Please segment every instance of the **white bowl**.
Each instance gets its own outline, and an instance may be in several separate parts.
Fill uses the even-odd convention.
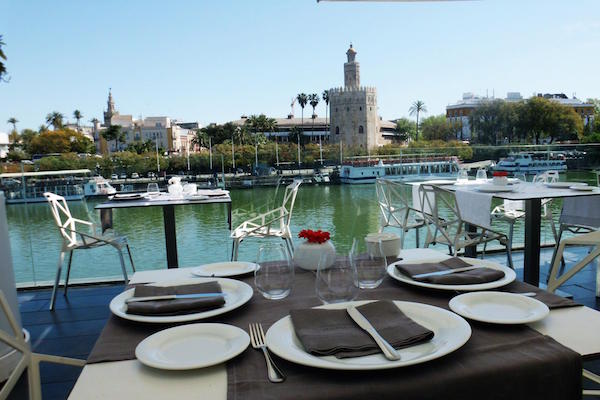
[[[370,233],[365,237],[365,241],[367,245],[367,250],[369,254],[376,256],[380,256],[382,251],[385,257],[398,257],[400,253],[401,249],[401,241],[400,236],[394,233],[383,232],[381,233]],[[381,242],[381,252],[376,243]]]

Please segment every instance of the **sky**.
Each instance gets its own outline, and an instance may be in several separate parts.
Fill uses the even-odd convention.
[[[110,87],[119,113],[140,116],[168,116],[179,120],[224,123],[244,115],[261,114],[282,118],[290,112],[291,99],[301,92],[321,94],[327,88],[343,86],[343,65],[349,45],[352,41],[360,64],[362,85],[377,87],[379,115],[388,120],[410,115],[407,111],[415,100],[423,100],[429,112],[425,116],[445,113],[445,106],[459,100],[464,92],[500,97],[513,90],[528,98],[536,92],[575,94],[581,99],[600,97],[598,70],[600,63],[600,0],[493,0],[438,2],[319,2],[312,0],[90,0],[84,1],[0,0],[0,33],[3,37],[9,81],[0,83],[0,131],[10,132],[12,126],[6,122],[11,116],[19,119],[18,128],[38,128],[50,112],[59,111],[72,121],[75,108],[83,113],[85,123],[95,117],[101,120]],[[320,117],[326,113],[323,100],[316,108]],[[295,115],[300,117],[300,108],[296,106]]]

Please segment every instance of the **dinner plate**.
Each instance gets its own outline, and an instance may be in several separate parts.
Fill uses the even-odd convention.
[[[511,187],[506,185],[500,185],[486,184],[477,187],[476,190],[487,193],[509,192],[511,192],[515,189]]]
[[[138,193],[131,193],[129,194],[116,194],[110,198],[110,200],[117,201],[135,200],[144,199],[144,194]]]
[[[236,261],[234,262],[222,262],[206,264],[196,267],[191,270],[192,275],[204,277],[225,277],[241,275],[253,272],[257,269],[258,265],[254,263]]]
[[[229,194],[229,190],[217,189],[198,189],[197,192],[198,194],[207,196],[211,197],[224,196]]]
[[[533,298],[517,294],[502,292],[491,292],[483,291],[481,292],[472,292],[456,296],[450,300],[449,305],[452,310],[466,318],[478,321],[497,324],[520,324],[529,323],[543,319],[549,314],[549,308],[543,303]]]
[[[575,185],[569,186],[570,189],[578,191],[594,191],[598,188],[596,187],[587,185],[577,184]]]
[[[279,320],[270,327],[266,335],[266,344],[271,351],[283,359],[302,365],[319,368],[339,370],[376,370],[403,367],[420,363],[439,358],[456,350],[467,342],[471,334],[471,329],[467,321],[458,315],[444,309],[426,304],[401,301],[393,301],[403,313],[418,323],[434,332],[434,337],[429,341],[398,350],[401,356],[400,360],[392,361],[387,359],[380,353],[366,356],[338,359],[334,356],[315,356],[306,352],[296,335],[289,315]],[[353,301],[353,302],[329,304],[315,308],[334,309],[342,309],[351,305],[358,306],[371,301]]]
[[[113,298],[109,306],[112,313],[117,316],[125,319],[139,322],[156,323],[173,323],[199,320],[226,313],[241,306],[250,300],[253,294],[253,289],[247,284],[238,280],[223,278],[194,278],[192,279],[155,283],[156,286],[172,286],[215,281],[220,284],[222,291],[225,295],[225,305],[219,308],[190,314],[179,315],[157,316],[138,315],[126,313],[126,306],[125,301],[133,296],[134,288],[125,291]]]
[[[549,188],[570,188],[571,186],[578,185],[585,186],[589,184],[582,182],[554,182],[552,183],[545,183],[545,186]]]
[[[154,368],[169,370],[183,370],[207,367],[222,363],[240,354],[248,347],[250,339],[246,331],[231,325],[212,323],[204,323],[200,324],[191,324],[174,327],[160,331],[148,337],[138,344],[134,353],[141,363]]]
[[[414,261],[398,261],[389,265],[387,269],[388,275],[397,280],[412,285],[434,289],[458,291],[473,291],[493,289],[507,285],[516,279],[516,275],[515,271],[507,267],[490,261],[472,258],[467,258],[461,257],[461,259],[472,265],[493,268],[504,272],[504,277],[496,281],[477,284],[463,285],[448,285],[428,283],[414,280],[409,276],[403,274],[398,271],[395,266],[402,263],[410,264],[417,263]],[[451,257],[442,254],[435,258],[420,260],[421,263],[432,262],[438,262]]]
[[[204,200],[209,198],[208,196],[199,194],[184,194],[184,199],[193,200]]]
[[[456,180],[429,180],[431,181],[422,182],[426,184],[437,185],[441,186],[444,185],[452,185],[456,184]]]

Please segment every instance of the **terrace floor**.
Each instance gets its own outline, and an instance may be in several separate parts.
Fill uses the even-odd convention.
[[[52,354],[85,359],[89,354],[110,314],[108,306],[110,300],[124,289],[123,283],[111,285],[96,285],[70,288],[68,297],[62,296],[62,292],[58,295],[54,313],[48,310],[51,290],[47,289],[19,291],[18,297],[23,325],[31,334],[32,347],[35,352]],[[82,370],[76,367],[42,364],[41,371],[44,399],[66,399]],[[572,295],[575,300],[589,307],[600,310],[600,299],[595,298],[595,282],[596,276],[595,263],[592,263],[560,289]],[[543,249],[541,256],[542,261],[541,280],[546,281],[553,249]],[[518,278],[522,280],[522,272],[523,252],[515,252],[513,256],[517,271]],[[567,265],[581,258],[584,249],[569,251],[565,253]],[[505,265],[506,260],[505,253],[486,254],[486,259],[493,260]],[[600,360],[585,363],[585,368],[600,374]],[[12,398],[21,399],[21,395],[15,394]]]

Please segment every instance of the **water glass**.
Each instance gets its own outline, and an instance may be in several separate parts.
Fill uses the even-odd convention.
[[[477,173],[476,174],[476,181],[481,182],[487,182],[487,171],[484,169],[478,169]]]
[[[292,288],[294,276],[294,270],[287,250],[283,244],[277,244],[269,243],[259,247],[256,263],[259,265],[255,272],[255,285],[259,292],[267,299],[282,299],[288,296]]]
[[[369,249],[378,248],[378,251],[368,251],[362,244],[365,240],[354,239],[350,255],[350,260],[357,272],[359,289],[372,289],[378,287],[385,277],[387,269],[387,261],[382,248],[381,241],[374,243],[369,243]]]
[[[316,293],[320,300],[325,304],[351,301],[355,299],[358,293],[358,278],[356,269],[354,265],[348,258],[338,257],[333,265],[327,267],[330,255],[328,254],[321,255],[317,271],[315,285]]]
[[[461,183],[468,182],[468,174],[467,170],[463,169],[460,169],[458,173],[457,179],[457,183]]]
[[[523,173],[515,173],[514,175],[514,179],[515,178],[522,182],[527,182],[526,175]]]
[[[159,186],[158,183],[149,183],[147,186],[147,193],[152,196],[154,196],[160,194]]]

